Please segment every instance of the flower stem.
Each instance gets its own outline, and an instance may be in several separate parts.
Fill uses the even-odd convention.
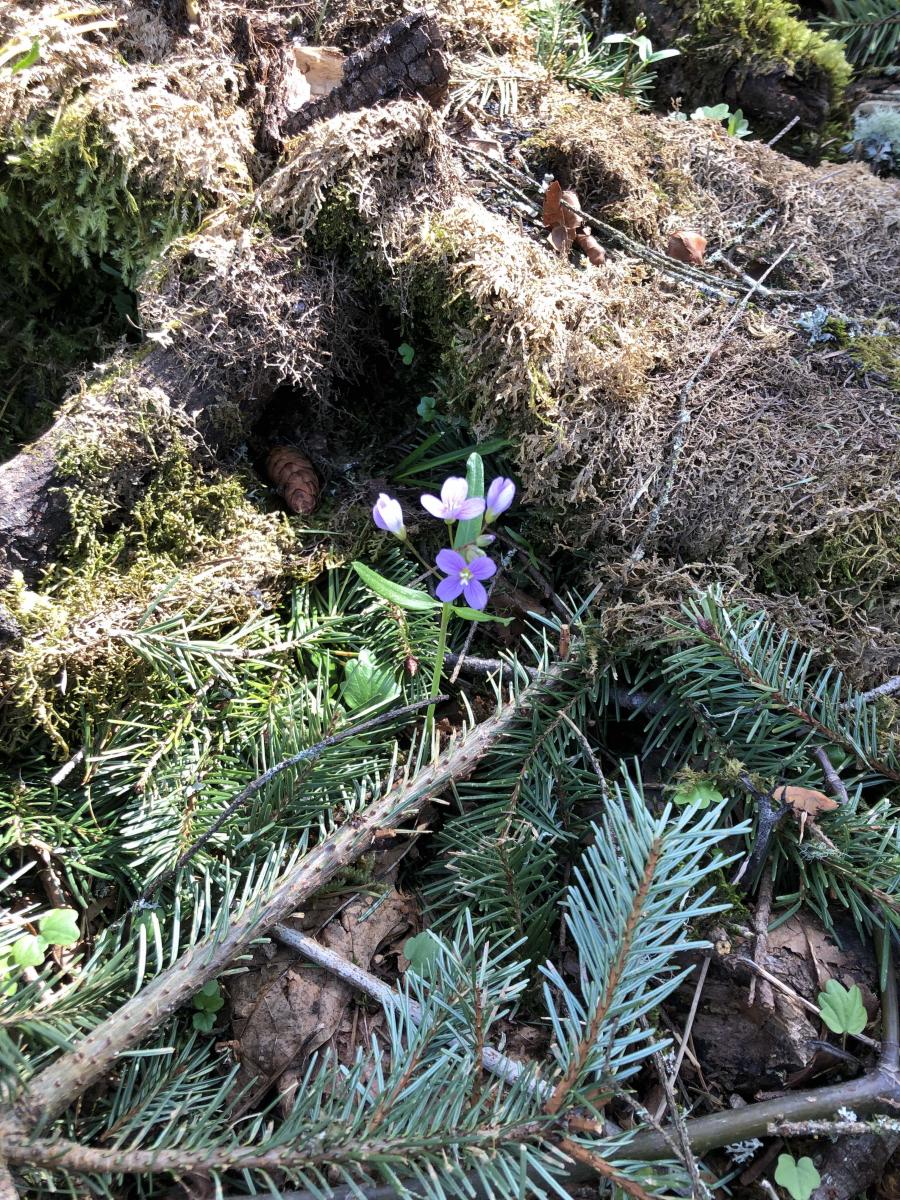
[[[431,694],[436,695],[439,691],[441,678],[446,650],[448,625],[452,606],[445,602],[442,606],[438,643],[431,686]],[[435,706],[431,705],[428,709],[426,714],[425,731],[426,737],[430,735],[432,729]]]

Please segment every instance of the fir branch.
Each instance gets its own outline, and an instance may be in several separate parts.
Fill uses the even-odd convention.
[[[396,828],[425,802],[456,781],[467,777],[492,745],[500,740],[532,698],[528,688],[519,699],[503,706],[494,717],[473,728],[456,744],[449,747],[432,763],[391,784],[363,815],[347,822],[308,853],[278,881],[271,893],[248,907],[227,926],[198,941],[172,965],[31,1082],[12,1113],[0,1119],[0,1138],[8,1137],[55,1116],[108,1070],[119,1055],[138,1043],[207,982],[213,979],[278,921],[283,920],[342,869],[370,848],[376,830]],[[549,676],[562,674],[559,668]]]
[[[243,789],[200,837],[184,852],[175,865],[148,885],[135,904],[139,907],[145,905],[165,881],[181,870],[243,804],[281,773],[301,763],[314,761],[328,749],[354,737],[409,715],[420,709],[448,699],[446,695],[437,695],[392,709],[385,713],[328,736],[312,746],[282,760],[265,771]]]
[[[552,1095],[545,1105],[545,1110],[552,1115],[559,1112],[568,1096],[579,1080],[590,1058],[601,1028],[609,1013],[630,954],[633,941],[655,873],[660,853],[660,839],[655,839],[649,848],[643,877],[636,892],[621,934],[620,948],[609,974],[605,992],[593,1012],[564,1076],[556,1086]]]
[[[591,1171],[606,1179],[636,1200],[654,1200],[639,1184],[625,1176],[610,1163],[603,1158],[572,1139],[564,1137],[558,1140],[559,1148],[574,1160],[590,1168]]]

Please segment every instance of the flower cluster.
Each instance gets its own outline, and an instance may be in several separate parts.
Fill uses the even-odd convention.
[[[420,502],[427,512],[450,526],[455,522],[481,518],[481,524],[472,539],[458,549],[444,548],[436,555],[436,565],[444,576],[437,588],[437,596],[443,603],[450,603],[461,595],[471,609],[483,609],[487,602],[487,592],[482,583],[496,573],[496,564],[484,551],[495,539],[493,534],[481,532],[482,527],[491,524],[512,505],[515,495],[515,484],[504,476],[492,480],[485,498],[469,496],[467,479],[453,475],[444,481],[440,496],[422,494]],[[385,493],[380,493],[371,513],[376,526],[403,541],[407,538],[402,508],[399,502]]]

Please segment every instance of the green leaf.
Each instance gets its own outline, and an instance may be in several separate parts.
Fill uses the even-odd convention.
[[[478,623],[498,623],[507,626],[512,622],[513,618],[506,618],[497,616],[480,610],[476,610],[466,606],[460,606],[452,605],[451,610],[454,615],[462,619]]]
[[[833,1032],[841,1034],[859,1034],[864,1030],[867,1023],[867,1015],[862,999],[860,988],[854,984],[849,990],[836,980],[831,978],[826,985],[824,992],[820,992],[817,999],[823,1021]]]
[[[35,38],[28,52],[11,65],[11,73],[14,75],[20,71],[29,68],[37,62],[40,56],[40,43],[38,38]]]
[[[203,1032],[209,1032],[213,1029],[215,1022],[215,1016],[213,1012],[203,1011],[195,1011],[192,1016],[192,1022],[194,1029]]]
[[[683,806],[693,805],[699,809],[705,809],[711,804],[718,804],[724,799],[723,795],[712,784],[702,783],[685,784],[678,788],[673,797],[673,801],[676,805]]]
[[[467,458],[473,450],[483,455],[492,454],[508,447],[510,443],[508,439],[496,438],[485,442],[450,451],[423,461],[418,451],[413,452],[395,468],[394,476],[397,480],[412,476],[427,475],[438,469]],[[434,444],[441,439],[441,434],[433,434],[425,442]]]
[[[466,477],[468,486],[468,498],[484,498],[484,464],[481,456],[477,451],[470,454],[467,463]],[[483,520],[483,514],[473,518],[459,522],[454,541],[454,545],[457,549],[475,541],[481,531]]]
[[[360,709],[388,701],[399,695],[401,689],[397,683],[392,668],[388,665],[377,662],[368,648],[363,648],[357,657],[346,664],[342,696],[345,703],[352,709]]]
[[[441,604],[423,591],[404,586],[387,579],[361,562],[354,561],[352,565],[362,582],[380,597],[408,611],[424,612],[439,608]]]
[[[16,942],[12,944],[11,956],[14,963],[20,968],[40,966],[44,960],[47,943],[41,936],[26,934],[18,938]]]
[[[821,1181],[818,1171],[809,1157],[801,1157],[798,1162],[790,1155],[780,1154],[774,1180],[788,1191],[793,1200],[808,1200]]]
[[[425,423],[429,422],[433,420],[436,414],[437,402],[435,398],[429,395],[421,396],[416,412]]]
[[[209,997],[210,996],[218,996],[220,993],[220,987],[218,981],[214,979],[206,982],[197,994]]]
[[[421,975],[435,959],[439,949],[438,945],[428,932],[423,932],[406,940],[403,947],[403,955],[409,960],[411,968],[417,974]]]
[[[77,919],[77,912],[69,908],[60,908],[52,910],[40,920],[39,925],[40,932],[46,942],[52,945],[71,946],[78,942],[80,935]]]
[[[403,342],[398,348],[398,353],[401,359],[406,366],[411,365],[415,355],[415,351],[413,347],[407,343]]]

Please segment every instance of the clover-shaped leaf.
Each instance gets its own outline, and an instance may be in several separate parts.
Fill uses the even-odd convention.
[[[427,969],[437,956],[438,946],[432,937],[425,931],[406,940],[403,947],[403,954],[409,960],[412,970],[420,975]]]
[[[808,1200],[822,1180],[810,1157],[803,1157],[798,1160],[787,1154],[780,1154],[775,1174],[775,1181],[787,1190],[793,1200]]]
[[[40,934],[49,945],[70,946],[76,944],[80,936],[77,919],[77,912],[69,908],[58,908],[52,910],[39,921]]]
[[[398,346],[398,353],[403,363],[407,366],[411,365],[415,355],[415,351],[413,347],[407,343],[404,342]]]
[[[194,1029],[203,1032],[211,1032],[215,1023],[215,1016],[212,1012],[206,1011],[195,1011],[192,1016],[192,1022]]]
[[[225,1002],[217,980],[210,980],[193,997],[194,1008],[211,1017],[223,1007]],[[195,1021],[195,1029],[201,1027]],[[201,1028],[211,1028],[211,1024],[207,1026]]]
[[[33,967],[43,964],[47,943],[42,936],[28,934],[24,934],[12,945],[11,952],[12,961],[20,968]]]
[[[674,804],[681,806],[693,806],[699,809],[704,809],[711,804],[717,804],[723,800],[723,796],[715,787],[708,783],[700,782],[698,783],[684,784],[678,788],[673,797]]]
[[[859,987],[855,985],[848,989],[832,978],[826,985],[825,990],[818,995],[819,1010],[824,1022],[833,1032],[841,1034],[860,1034],[864,1029],[868,1020]]]

